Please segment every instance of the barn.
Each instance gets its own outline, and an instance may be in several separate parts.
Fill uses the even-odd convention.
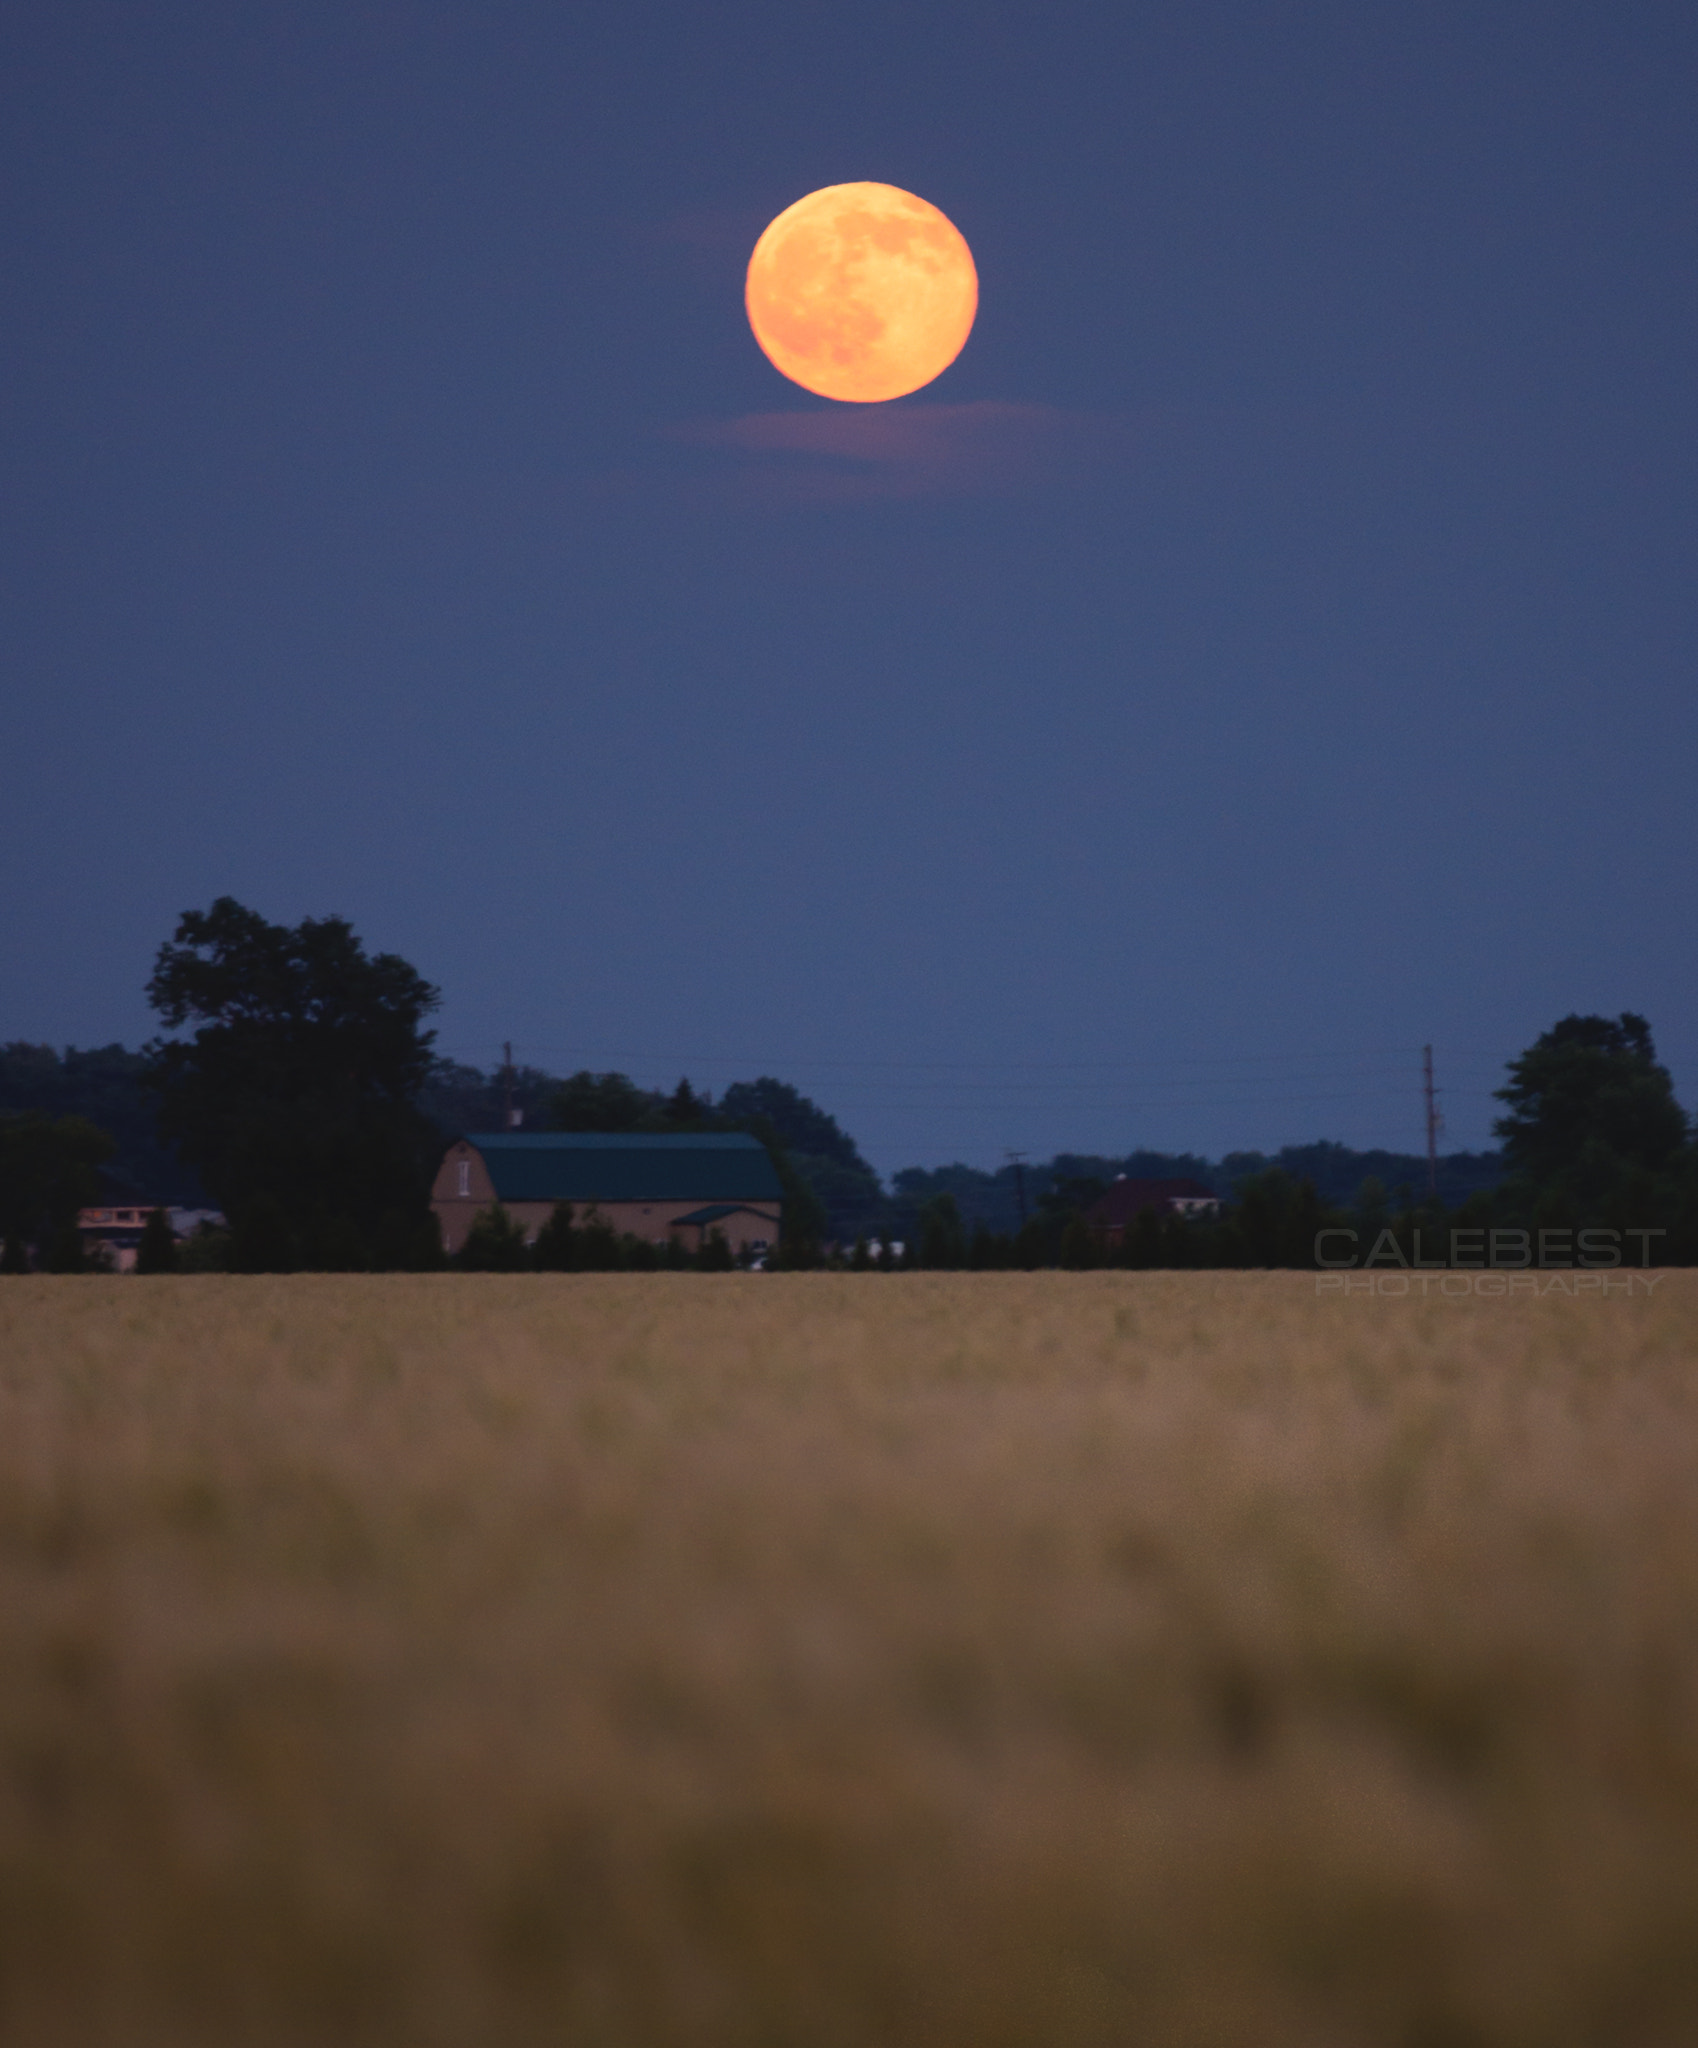
[[[767,1248],[778,1243],[782,1213],[782,1185],[766,1147],[748,1133],[670,1134],[532,1133],[506,1132],[461,1135],[448,1147],[433,1184],[432,1203],[448,1253],[459,1251],[477,1215],[499,1202],[532,1239],[559,1203],[571,1203],[581,1224],[590,1213],[614,1230],[660,1243],[675,1235],[693,1250],[717,1230],[734,1250]]]

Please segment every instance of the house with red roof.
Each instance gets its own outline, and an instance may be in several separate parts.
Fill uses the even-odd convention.
[[[1206,1185],[1192,1178],[1134,1179],[1122,1174],[1085,1213],[1085,1222],[1111,1246],[1119,1245],[1135,1217],[1148,1210],[1160,1217],[1175,1215],[1187,1218],[1213,1216],[1220,1210],[1220,1198]]]

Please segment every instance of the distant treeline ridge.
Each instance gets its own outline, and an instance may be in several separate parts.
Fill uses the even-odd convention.
[[[481,1069],[437,1057],[425,1022],[441,995],[398,955],[369,955],[345,920],[330,917],[277,927],[230,898],[186,914],[159,953],[146,991],[164,1032],[144,1049],[0,1046],[0,1235],[8,1268],[76,1263],[76,1210],[97,1197],[222,1210],[229,1242],[201,1247],[200,1260],[246,1270],[410,1268],[442,1262],[428,1191],[446,1139],[508,1124],[570,1132],[749,1131],[768,1147],[785,1189],[781,1264],[893,1262],[959,1266],[1131,1264],[1313,1266],[1320,1231],[1354,1231],[1385,1247],[1435,1245],[1449,1230],[1654,1231],[1660,1263],[1698,1260],[1698,1144],[1642,1017],[1567,1016],[1509,1064],[1496,1131],[1502,1151],[1446,1155],[1430,1188],[1423,1157],[1324,1142],[1210,1160],[1186,1153],[1060,1154],[1044,1163],[902,1169],[885,1185],[836,1118],[787,1083],[766,1075],[710,1095],[683,1078],[672,1091],[645,1089],[617,1071],[556,1076],[533,1067]],[[1220,1197],[1220,1212],[1187,1220],[1148,1212],[1109,1236],[1093,1222],[1093,1207],[1117,1179],[1197,1181]],[[617,1254],[565,1217],[554,1263],[609,1263]]]

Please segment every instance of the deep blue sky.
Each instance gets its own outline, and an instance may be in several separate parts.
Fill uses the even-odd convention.
[[[1696,871],[1698,12],[1689,4],[975,6],[161,0],[0,5],[0,164],[8,309],[0,342],[1,1038],[137,1042],[152,1028],[140,988],[178,913],[228,891],[280,921],[335,910],[443,986],[443,1050],[708,1083],[775,1071],[835,1109],[880,1166],[1146,1144],[1213,1151],[1321,1137],[1419,1147],[1418,1047],[1434,1042],[1454,1145],[1486,1143],[1500,1063],[1567,1010],[1643,1010],[1689,1104],[1698,1106]],[[808,189],[859,177],[905,185],[945,209],[973,245],[983,296],[973,339],[939,383],[891,408],[836,408],[782,381],[747,334],[741,272],[761,226]]]

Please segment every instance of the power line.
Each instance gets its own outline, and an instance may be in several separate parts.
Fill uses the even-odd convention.
[[[628,1052],[617,1056],[628,1067],[669,1070],[674,1065],[741,1069],[775,1064],[810,1073],[852,1073],[884,1089],[932,1088],[942,1084],[960,1090],[994,1090],[1012,1087],[1098,1092],[1121,1076],[1143,1077],[1160,1068],[1161,1062],[1055,1063],[1049,1066],[952,1063],[840,1063],[802,1058],[773,1062],[702,1056],[635,1056]],[[1406,1084],[1407,1066],[1403,1060],[1366,1066],[1349,1062],[1305,1059],[1285,1063],[1284,1073],[1265,1075],[1227,1071],[1244,1063],[1222,1060],[1207,1074],[1157,1077],[1154,1085],[1166,1091],[1225,1085],[1257,1085],[1263,1080],[1300,1080],[1324,1077]],[[479,1049],[463,1046],[457,1049],[462,1057]],[[534,1047],[533,1054],[549,1053],[553,1048]],[[579,1050],[566,1057],[585,1058]]]
[[[1009,1150],[1005,1153],[1006,1159],[1013,1164],[1020,1223],[1023,1230],[1028,1218],[1025,1184],[1024,1161],[1028,1155],[1023,1151]]]

